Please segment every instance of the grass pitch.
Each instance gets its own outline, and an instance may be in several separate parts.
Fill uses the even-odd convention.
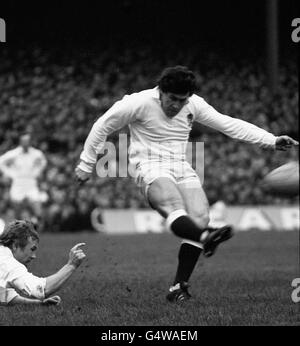
[[[300,325],[299,304],[292,303],[291,296],[292,291],[291,282],[295,277],[299,277],[299,259],[298,232],[250,232],[238,233],[229,241],[221,245],[215,255],[208,259],[201,258],[190,281],[193,299],[182,305],[166,303],[165,296],[175,274],[180,240],[171,234],[154,234],[123,236],[110,236],[92,233],[60,234],[42,234],[37,260],[29,270],[40,276],[48,276],[66,263],[69,249],[78,242],[87,242],[85,249],[88,258],[64,287],[58,293],[62,299],[62,303],[59,307],[24,306],[0,307],[0,325],[22,326],[26,325],[55,326],[169,326],[246,325]]]

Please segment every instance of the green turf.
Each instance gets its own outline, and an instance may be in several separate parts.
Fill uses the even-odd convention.
[[[169,234],[160,235],[154,234],[127,236],[110,236],[90,233],[64,234],[55,235],[47,234],[42,235],[37,259],[30,269],[39,276],[47,276],[60,268],[67,260],[68,251],[76,242],[87,242],[85,249],[88,258],[59,293],[63,301],[59,307],[16,306],[0,308],[0,325],[96,325],[100,326],[115,325],[121,326],[156,325],[192,326],[201,325],[300,325],[299,312],[299,305],[292,302],[291,297],[292,289],[291,284],[292,278],[299,277],[298,240],[298,232],[246,232],[236,234],[234,238],[220,246],[214,257],[200,260],[191,280],[191,292],[194,298],[183,305],[174,305],[166,302],[165,295],[174,275],[177,261],[178,239]]]

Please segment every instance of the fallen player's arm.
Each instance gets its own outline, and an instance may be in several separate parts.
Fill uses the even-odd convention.
[[[15,289],[13,288],[8,288],[0,287],[0,305],[18,305],[22,304],[29,305],[29,304],[34,305],[56,305],[60,304],[61,300],[62,299],[58,296],[53,296],[48,298],[26,297],[19,295]]]
[[[58,272],[46,278],[45,295],[45,297],[47,297],[58,290],[72,274],[76,269],[75,265],[67,264],[61,268]]]
[[[11,305],[26,304],[28,304],[41,305],[43,301],[38,299],[34,299],[23,297],[19,295],[14,298],[7,304]]]
[[[53,297],[49,297],[51,294],[59,289],[71,275],[77,267],[81,264],[85,257],[85,255],[80,247],[84,245],[84,242],[76,245],[70,250],[68,263],[56,273],[46,278],[41,278],[29,273],[26,267],[16,261],[14,262],[15,267],[10,271],[9,275],[10,277],[8,281],[11,288],[9,289],[0,290],[0,301],[7,304],[19,295],[28,299],[42,301],[43,304],[48,303],[52,304]],[[23,302],[17,299],[17,302]],[[53,304],[57,304],[57,300]],[[36,301],[31,303],[37,303]]]
[[[49,298],[43,300],[27,298],[22,296],[18,295],[9,302],[9,305],[19,305],[23,304],[27,305],[31,304],[36,305],[59,305],[61,301],[61,298],[58,296],[49,297]]]
[[[79,248],[86,243],[81,243],[76,245],[70,250],[68,263],[64,266],[56,273],[46,278],[46,283],[44,293],[45,297],[47,297],[59,289],[67,280],[82,262],[86,256],[85,255],[82,249]]]

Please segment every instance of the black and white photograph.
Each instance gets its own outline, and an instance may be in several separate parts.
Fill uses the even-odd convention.
[[[249,1],[227,0],[121,0],[74,2],[60,0],[39,2],[10,0],[0,4],[0,335],[4,327],[75,326],[72,340],[84,336],[77,327],[92,327],[87,344],[153,342],[199,342],[209,326],[300,326],[299,111],[299,61],[300,21],[299,4],[293,0],[259,0]]]

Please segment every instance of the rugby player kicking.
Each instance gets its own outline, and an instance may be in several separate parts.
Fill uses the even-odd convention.
[[[166,298],[173,303],[188,300],[191,296],[188,291],[188,282],[202,251],[205,257],[213,255],[218,245],[233,236],[233,229],[229,226],[218,228],[209,228],[209,204],[199,178],[195,172],[186,160],[185,155],[186,148],[193,120],[235,139],[269,148],[280,150],[285,150],[299,143],[288,136],[276,136],[250,123],[219,113],[202,98],[194,94],[196,87],[195,75],[186,67],[182,66],[168,67],[163,71],[155,88],[124,96],[122,100],[118,101],[101,117],[94,124],[85,142],[79,163],[75,170],[76,178],[81,184],[90,178],[97,159],[97,154],[101,152],[108,135],[128,124],[131,136],[129,152],[129,162],[135,169],[135,180],[152,208],[166,219],[166,224],[174,234],[183,239],[179,250],[177,271],[173,283]]]

